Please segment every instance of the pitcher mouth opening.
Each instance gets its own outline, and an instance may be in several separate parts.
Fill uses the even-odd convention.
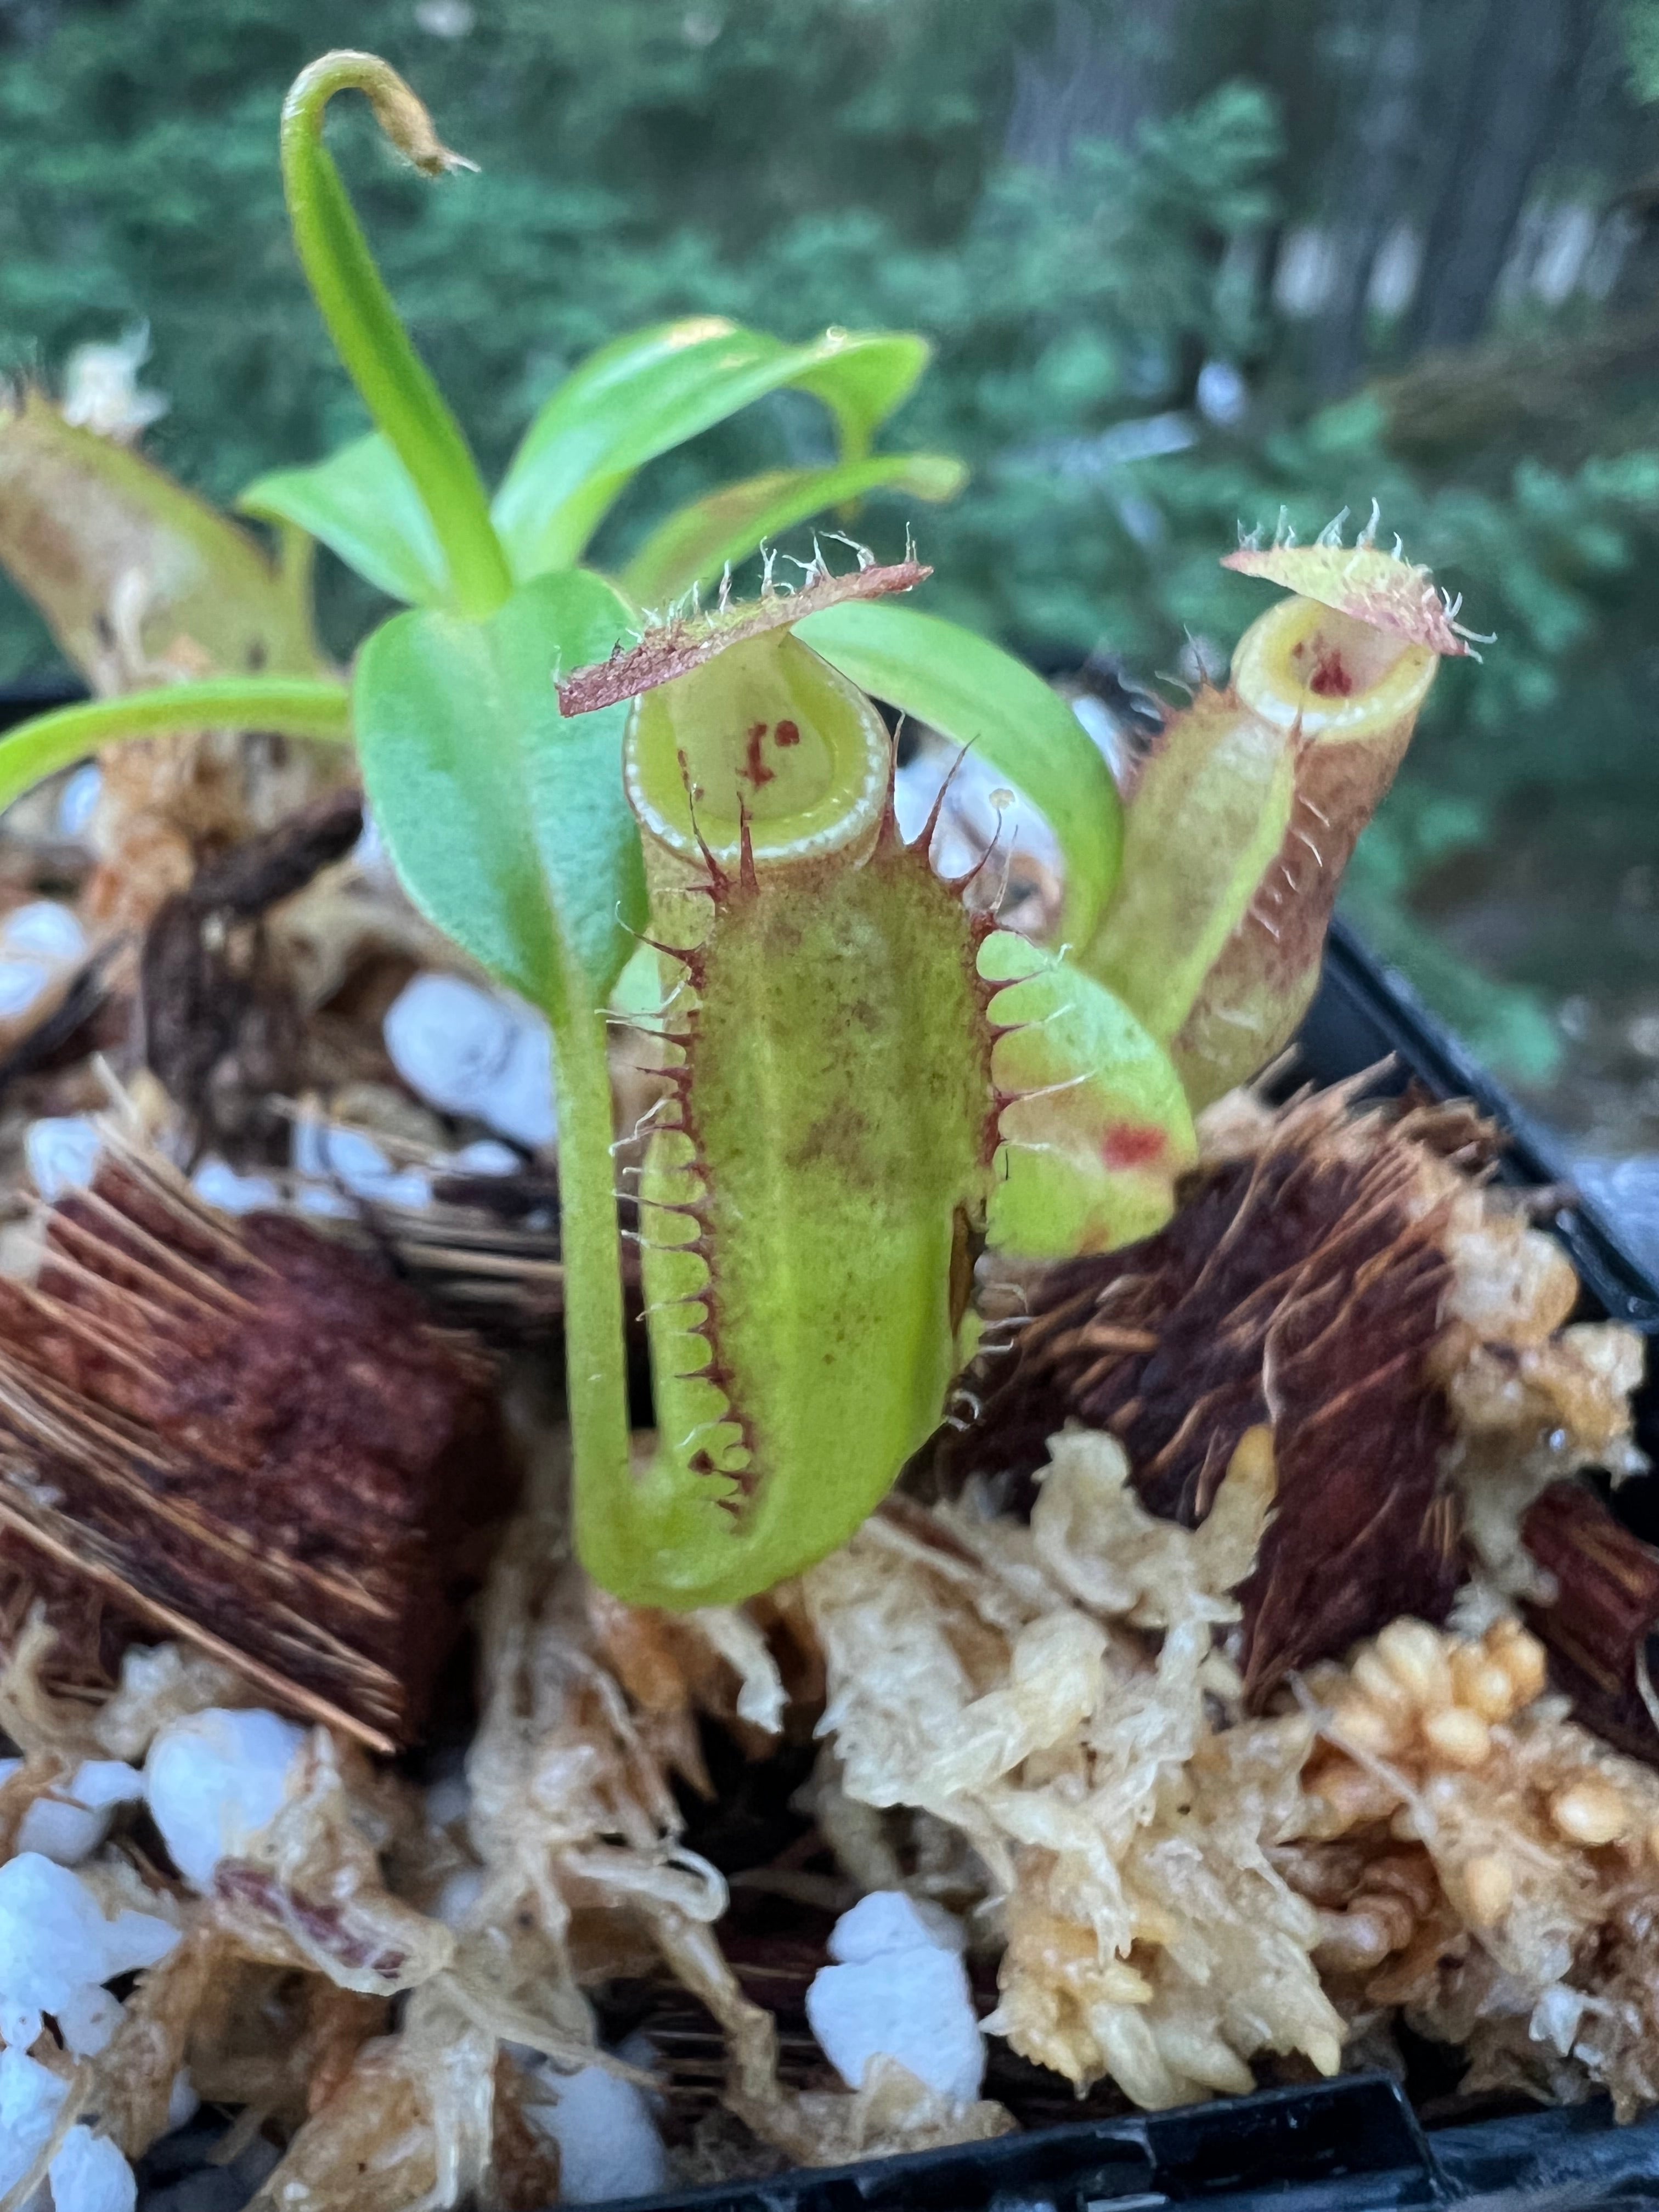
[[[1295,596],[1268,611],[1246,632],[1233,656],[1231,681],[1238,698],[1251,712],[1279,727],[1298,728],[1304,739],[1356,740],[1382,734],[1417,712],[1434,677],[1438,656],[1432,649],[1310,599]]]
[[[722,866],[736,866],[744,824],[757,865],[826,855],[873,838],[884,807],[890,774],[891,741],[878,711],[849,681],[793,638],[765,637],[737,646],[665,688],[644,693],[635,703],[624,773],[629,800],[647,835],[689,861],[707,849]]]

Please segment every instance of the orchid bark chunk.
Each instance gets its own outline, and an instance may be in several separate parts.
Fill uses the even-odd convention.
[[[820,1558],[853,1533],[941,1418],[953,1372],[972,1236],[987,1227],[1018,1250],[1097,1249],[1162,1223],[1194,1141],[1185,1101],[1165,1054],[1097,983],[1000,932],[929,866],[927,834],[907,846],[891,811],[892,740],[863,692],[788,632],[788,618],[822,603],[814,588],[672,629],[561,687],[566,702],[636,695],[625,755],[625,787],[641,830],[662,975],[665,1104],[655,1121],[641,1191],[643,1267],[659,1427],[657,1453],[645,1469],[612,1478],[577,1459],[577,1539],[589,1571],[629,1601],[677,1607],[736,1602]],[[840,590],[906,587],[908,568],[830,580]]]
[[[1352,549],[1323,544],[1240,550],[1224,564],[1290,586],[1294,594],[1262,615],[1238,642],[1225,690],[1207,690],[1170,720],[1143,770],[1127,810],[1122,875],[1084,962],[1167,1043],[1195,1109],[1259,1072],[1291,1039],[1314,993],[1336,892],[1357,840],[1394,780],[1442,655],[1468,653],[1466,638],[1425,571],[1363,544]]]

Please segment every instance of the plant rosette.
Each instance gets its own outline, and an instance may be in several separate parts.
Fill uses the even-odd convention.
[[[769,569],[761,601],[697,610],[696,586],[777,527],[884,483],[932,495],[953,486],[952,464],[870,453],[872,437],[923,366],[920,340],[836,333],[805,348],[699,321],[617,341],[568,378],[533,422],[493,500],[387,294],[321,134],[329,101],[357,89],[399,154],[433,177],[461,168],[402,79],[373,56],[337,52],[303,72],[284,107],[281,161],[297,251],[337,350],[378,427],[319,467],[261,478],[243,507],[324,544],[410,605],[368,637],[346,685],[314,673],[221,676],[63,711],[17,732],[0,753],[0,796],[118,738],[220,725],[353,741],[378,825],[409,896],[467,955],[548,1016],[557,1093],[568,1389],[580,1549],[594,1574],[623,1594],[671,1606],[736,1601],[799,1569],[851,1534],[938,1421],[963,1352],[963,1266],[979,1243],[1028,1260],[1109,1249],[1156,1229],[1194,1151],[1189,1109],[1252,1073],[1285,1042],[1308,997],[1340,868],[1403,752],[1439,653],[1465,649],[1426,576],[1364,544],[1237,556],[1296,592],[1241,643],[1231,686],[1169,720],[1126,813],[1102,757],[1063,701],[993,644],[897,602],[927,575],[915,561],[832,574],[818,557],[792,592]],[[874,697],[974,750],[1041,807],[1060,842],[1065,891],[1053,946],[1000,931],[896,833],[891,741]],[[609,1000],[642,937],[660,946],[670,1099],[645,1170],[646,1283],[661,1433],[645,1473],[630,1458],[606,1029]],[[734,489],[665,522],[620,580],[580,565],[597,524],[635,471],[667,447],[783,384],[822,399],[842,441],[835,466]],[[198,558],[220,559],[228,524],[192,517]],[[690,601],[653,624],[641,602],[690,589]]]
[[[26,1631],[0,1683],[20,1759],[0,1775],[0,1962],[15,2186],[67,2191],[90,2160],[118,2193],[191,2094],[289,2139],[258,2203],[547,2203],[592,2185],[649,2192],[664,2177],[658,2109],[629,2046],[602,2047],[593,1991],[664,1973],[717,2022],[729,2112],[777,2159],[822,2163],[975,2139],[1011,2125],[1006,2078],[982,2095],[988,2038],[1086,2093],[1107,2078],[1147,2109],[1246,2091],[1266,2054],[1330,2075],[1346,2037],[1394,2011],[1530,2081],[1516,2052],[1544,2042],[1622,2110],[1650,2102],[1658,1783],[1543,1698],[1543,1649],[1515,1611],[1543,1601],[1525,1529],[1593,1613],[1597,1576],[1638,1593],[1598,1643],[1631,1728],[1659,1570],[1613,1546],[1589,1490],[1553,1484],[1632,1450],[1626,1332],[1572,1321],[1572,1270],[1480,1187],[1481,1139],[1455,1115],[1356,1114],[1340,1090],[1272,1114],[1239,1092],[1296,1031],[1344,866],[1408,744],[1440,659],[1469,648],[1426,573],[1362,536],[1244,547],[1228,563],[1285,594],[1240,639],[1225,682],[1168,714],[1123,793],[1069,707],[1000,648],[913,604],[930,572],[837,534],[734,597],[726,566],[823,508],[885,490],[947,497],[960,481],[943,457],[876,451],[875,440],[921,371],[923,342],[897,332],[787,343],[711,319],[621,338],[578,367],[528,430],[495,496],[419,359],[323,145],[328,104],[362,92],[389,141],[422,172],[463,165],[385,63],[327,55],[297,81],[283,113],[282,170],[302,265],[375,430],[315,467],[250,488],[242,507],[281,533],[279,561],[133,457],[87,446],[31,400],[0,431],[13,518],[84,486],[82,554],[40,585],[60,636],[111,691],[144,671],[152,685],[39,718],[0,745],[0,799],[115,743],[206,728],[351,745],[404,893],[466,958],[546,1018],[556,1106],[561,1267],[575,1563],[562,1499],[532,1495],[496,1553],[479,1614],[480,1705],[465,1780],[368,1768],[416,1732],[397,1653],[434,1669],[463,1516],[431,1508],[463,1457],[487,1522],[486,1466],[505,1475],[497,1378],[408,1288],[289,1218],[234,1237],[178,1176],[124,1138],[115,1167],[52,1212],[46,1287],[3,1300],[38,1354],[9,1375],[45,1467],[30,1508],[70,1556],[74,1498],[131,1497],[124,1449],[142,1433],[168,1529],[188,1522],[192,1481],[240,1497],[251,1468],[276,1533],[257,1585],[275,1593],[256,1668],[223,1592],[98,1703],[46,1686],[42,1632]],[[1063,878],[1040,941],[1000,922],[996,848],[955,878],[934,865],[941,796],[908,838],[890,715],[909,715],[1017,787],[1053,826]],[[663,520],[608,576],[587,554],[638,471],[766,392],[792,387],[823,404],[838,453]],[[845,2091],[785,2080],[775,2021],[740,1984],[719,1930],[759,1898],[823,1922],[799,2005]],[[653,1087],[636,1194],[655,1434],[631,1434],[611,1028],[649,1040]],[[739,1891],[710,1745],[767,1757],[836,1871],[804,1871],[793,1840]],[[397,1505],[426,1545],[383,1638],[374,1719],[286,1690],[302,1650],[325,1676],[367,1609]],[[365,1513],[336,1454],[307,1315],[350,1309],[330,1345],[393,1431],[423,1430]],[[313,541],[406,604],[329,672],[311,633],[304,580]],[[277,1465],[261,1396],[198,1392],[211,1334],[223,1367],[257,1368],[289,1342],[308,1391]],[[103,664],[108,541],[144,544],[148,591]],[[201,1586],[253,1542],[222,1516],[209,1544],[175,1544]],[[349,1524],[349,1572],[306,1553],[313,1521]],[[312,860],[356,834],[356,806],[311,824]],[[996,2010],[981,2021],[973,1978],[994,1948]]]

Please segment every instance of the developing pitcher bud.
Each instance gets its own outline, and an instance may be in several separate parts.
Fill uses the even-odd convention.
[[[1469,649],[1426,572],[1363,543],[1352,550],[1334,544],[1240,551],[1224,564],[1290,586],[1296,595],[1263,614],[1238,642],[1225,691],[1206,690],[1168,724],[1127,806],[1122,875],[1085,964],[1130,1006],[1169,1048],[1196,1109],[1259,1072],[1291,1039],[1314,992],[1336,891],[1359,835],[1392,782],[1442,655]]]

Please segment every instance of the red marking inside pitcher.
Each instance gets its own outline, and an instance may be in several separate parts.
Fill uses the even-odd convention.
[[[1344,660],[1340,647],[1317,638],[1311,641],[1316,657],[1313,670],[1307,680],[1308,690],[1321,697],[1350,697],[1357,687],[1358,678]],[[1310,648],[1304,641],[1292,647],[1292,658],[1300,660]]]
[[[1109,1170],[1121,1171],[1149,1166],[1164,1154],[1168,1141],[1165,1131],[1153,1125],[1114,1124],[1108,1131],[1101,1147],[1102,1158]]]
[[[751,726],[747,735],[744,767],[741,773],[752,787],[757,789],[775,779],[776,771],[764,763],[762,748],[768,726],[763,720]]]

